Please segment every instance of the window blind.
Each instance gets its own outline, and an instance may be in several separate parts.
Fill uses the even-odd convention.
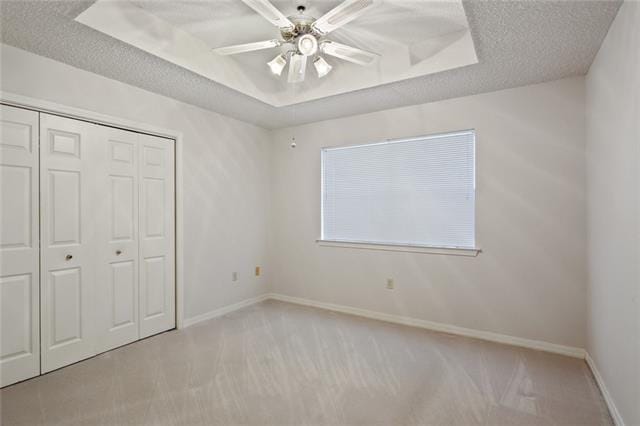
[[[354,146],[328,148],[322,149],[322,223],[321,240],[382,244],[467,248],[475,248],[475,134],[472,130],[452,133]]]

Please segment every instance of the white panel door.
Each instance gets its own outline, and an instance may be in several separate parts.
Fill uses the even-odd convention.
[[[42,371],[46,372],[91,356],[95,353],[94,304],[94,285],[96,278],[96,230],[104,224],[97,222],[94,209],[103,194],[96,194],[95,171],[96,126],[88,123],[41,113],[40,132],[41,156],[40,166],[41,188],[41,327]]]
[[[175,243],[174,220],[174,140],[139,134],[140,189],[140,338],[146,337],[175,327],[175,272],[174,259]]]
[[[103,352],[139,339],[139,322],[138,307],[139,303],[138,270],[138,133],[100,126],[101,136],[98,146],[100,162],[96,164],[95,171],[99,176],[98,191],[103,195],[97,207],[97,215],[101,224],[98,241],[100,247],[97,283],[96,289],[97,301],[96,309],[98,333],[97,352]]]
[[[40,371],[39,301],[39,253],[38,240],[39,236],[38,213],[38,112],[6,106],[0,106],[0,386],[5,386],[38,375]]]

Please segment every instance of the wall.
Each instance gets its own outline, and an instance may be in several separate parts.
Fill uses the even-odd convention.
[[[584,78],[578,77],[549,83],[316,123],[275,131],[272,157],[273,201],[272,278],[274,291],[282,294],[444,323],[576,347],[585,346],[586,264]],[[317,246],[320,226],[320,148],[325,146],[360,143],[390,138],[406,137],[471,128],[477,130],[477,241],[483,252],[476,258]],[[396,290],[385,289],[386,277],[396,278]],[[292,136],[297,140],[297,148],[290,149]]]
[[[1,44],[1,90],[177,130],[184,134],[184,202],[185,318],[190,318],[271,290],[279,293],[577,347],[587,347],[616,406],[616,414],[628,424],[640,424],[640,309],[638,298],[640,291],[640,62],[640,3],[624,3],[586,79],[587,122],[584,113],[584,79],[579,77],[554,82],[317,123],[272,132]],[[469,128],[477,130],[478,193],[477,208],[477,241],[483,252],[476,258],[374,251],[318,246],[314,241],[319,235],[319,148]],[[386,277],[396,278],[396,291],[384,289]],[[254,265],[262,265],[267,276],[252,277]],[[231,271],[240,271],[239,283],[230,283]],[[299,147],[289,148],[291,137],[295,136]],[[588,225],[585,216],[585,192],[588,199]]]
[[[267,216],[262,213],[269,209],[269,131],[164,97],[2,44],[0,48],[1,76],[0,88],[5,91],[178,131],[183,133],[184,223],[184,239],[185,319],[267,292],[268,276],[253,277],[254,267],[266,263]],[[239,271],[239,282],[231,283],[232,271]]]
[[[588,324],[588,350],[616,407],[621,419],[628,425],[640,425],[640,155],[640,2],[626,2],[622,6],[586,78],[587,108],[587,172],[589,287]]]

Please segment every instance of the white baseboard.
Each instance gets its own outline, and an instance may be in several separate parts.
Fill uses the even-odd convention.
[[[274,293],[268,293],[230,305],[184,320],[184,327],[221,316],[240,309],[269,299],[307,306],[369,318],[399,324],[478,339],[532,349],[565,355],[586,360],[602,393],[616,426],[626,426],[593,360],[587,352],[581,348],[560,345],[547,342],[516,337],[502,334],[456,326],[442,323],[383,313],[341,305],[316,301]]]
[[[198,315],[194,317],[183,320],[183,328],[193,325],[197,323],[218,317],[240,309],[263,301],[269,299],[269,294],[264,294],[259,296],[241,301],[232,305],[228,305],[206,313]]]
[[[598,370],[594,361],[591,357],[587,351],[586,356],[586,361],[593,374],[597,384],[599,387],[613,419],[616,426],[626,426],[605,384],[603,379]]]
[[[323,309],[399,324],[422,328],[430,330],[506,344],[554,353],[583,359],[587,356],[585,350],[581,348],[565,346],[542,341],[528,339],[490,332],[408,317],[388,314],[357,308],[295,297],[274,293],[268,293],[230,305],[184,320],[183,327],[187,327],[197,323],[221,316],[245,307],[270,299]]]
[[[427,329],[435,331],[480,339],[488,341],[506,344],[554,353],[585,359],[585,350],[581,348],[565,346],[536,340],[527,339],[490,332],[466,328],[447,324],[388,314],[340,305],[315,301],[307,299],[272,293],[267,298],[296,304],[314,307],[373,319]]]

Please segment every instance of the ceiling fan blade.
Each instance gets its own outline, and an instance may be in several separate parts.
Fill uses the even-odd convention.
[[[229,55],[260,50],[267,49],[279,46],[281,43],[278,39],[264,41],[248,43],[222,47],[213,49],[213,53],[224,56]]]
[[[365,13],[368,9],[378,2],[375,0],[345,0],[345,1],[318,19],[312,24],[312,28],[324,35],[342,26]]]
[[[274,25],[281,29],[294,29],[294,24],[281,12],[268,0],[242,0],[245,4],[261,15]]]
[[[321,51],[326,54],[332,56],[357,64],[365,66],[369,65],[379,57],[378,54],[370,52],[332,41],[326,41],[321,44]]]
[[[307,60],[307,56],[296,54],[292,54],[289,62],[288,83],[295,83],[304,81],[305,77],[306,68]]]

